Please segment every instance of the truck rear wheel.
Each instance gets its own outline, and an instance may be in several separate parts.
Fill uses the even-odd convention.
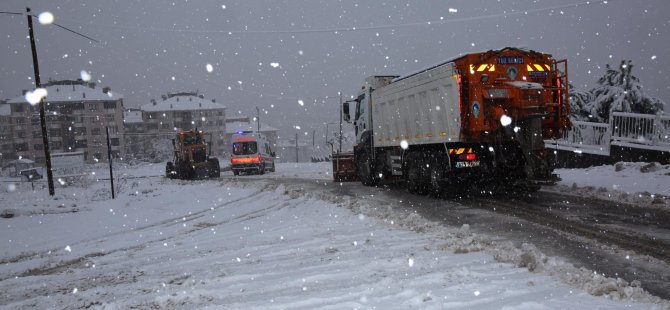
[[[173,163],[171,162],[167,162],[166,167],[166,175],[164,175],[168,178],[173,179],[175,175],[175,168]]]
[[[426,163],[423,156],[412,156],[408,159],[407,166],[407,176],[408,188],[409,192],[413,194],[424,195],[428,193],[429,189],[430,183],[426,181],[428,176],[426,172]]]
[[[444,170],[441,162],[438,157],[435,157],[431,163],[429,168],[430,181],[431,189],[433,194],[438,195],[444,190]]]
[[[209,161],[209,177],[212,178],[218,178],[220,175],[220,166],[219,162],[217,158],[210,158]]]

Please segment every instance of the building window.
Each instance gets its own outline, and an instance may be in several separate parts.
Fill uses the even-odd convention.
[[[21,113],[25,111],[24,105],[20,104],[14,104],[16,105],[11,105],[12,111],[14,113]]]
[[[84,110],[84,103],[82,102],[78,102],[76,103],[72,103],[71,105],[71,109],[74,110]]]
[[[86,127],[74,127],[73,130],[74,135],[77,136],[86,135],[87,132]]]
[[[28,151],[28,144],[26,143],[18,143],[20,144],[15,144],[15,150],[20,152],[23,151]]]
[[[99,136],[101,133],[101,129],[99,128],[92,128],[91,131],[91,135],[95,136]]]
[[[113,138],[109,139],[111,140],[111,145],[114,146],[118,146],[120,145],[119,140],[119,138]]]
[[[115,109],[116,107],[116,102],[111,101],[109,102],[104,102],[104,109]]]
[[[76,140],[75,143],[75,148],[87,148],[87,140],[85,139],[81,140]]]
[[[34,150],[41,151],[39,150],[43,150],[43,144],[34,144]]]

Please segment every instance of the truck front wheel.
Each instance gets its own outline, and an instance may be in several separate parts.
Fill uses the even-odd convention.
[[[359,156],[357,163],[359,176],[362,184],[368,186],[373,186],[377,183],[377,179],[375,178],[373,166],[369,154],[368,150],[364,149]]]

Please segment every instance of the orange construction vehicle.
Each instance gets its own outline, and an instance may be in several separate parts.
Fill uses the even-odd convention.
[[[341,179],[358,177],[364,185],[373,185],[382,180],[404,180],[412,192],[420,193],[441,191],[488,181],[519,185],[525,188],[538,189],[539,185],[554,183],[558,178],[553,172],[552,163],[544,147],[544,139],[557,138],[570,126],[568,97],[567,60],[555,61],[551,55],[530,50],[515,48],[504,49],[463,55],[440,64],[403,76],[370,76],[354,100],[344,103],[343,114],[345,121],[354,121],[356,140],[352,156],[341,155],[336,158],[343,161],[335,167],[334,176]],[[337,171],[351,166],[355,166],[356,176],[349,171]],[[355,110],[350,112],[350,103],[355,103]]]
[[[218,159],[209,155],[207,148],[207,144],[205,141],[203,132],[197,130],[181,131],[177,132],[175,137],[172,141],[174,153],[173,161],[166,163],[166,177],[171,178],[186,179],[209,178],[218,178],[220,175],[220,167]]]

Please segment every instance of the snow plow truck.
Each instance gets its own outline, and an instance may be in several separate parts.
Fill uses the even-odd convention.
[[[568,95],[567,60],[553,60],[551,55],[530,50],[509,47],[504,49],[463,55],[440,64],[403,76],[370,76],[355,99],[342,104],[343,119],[354,124],[356,140],[352,154],[341,154],[332,160],[345,160],[333,174],[341,179],[359,179],[364,185],[373,186],[384,180],[405,181],[410,192],[421,194],[432,192],[438,193],[482,183],[495,182],[524,189],[537,190],[542,185],[553,184],[560,179],[553,172],[551,156],[545,151],[544,139],[560,138],[564,130],[570,127]],[[340,167],[355,166],[355,174],[336,171]]]
[[[178,131],[175,137],[172,141],[173,147],[173,160],[166,163],[166,177],[170,178],[187,179],[218,178],[220,175],[220,167],[218,159],[211,156],[211,148],[209,154],[203,132],[197,130]]]

